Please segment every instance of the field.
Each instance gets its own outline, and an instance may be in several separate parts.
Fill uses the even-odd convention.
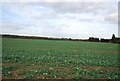
[[[2,78],[5,79],[117,79],[120,74],[120,70],[118,60],[119,60],[118,55],[118,44],[107,43],[87,42],[69,41],[65,41],[45,40],[41,40],[23,39],[7,38],[3,38],[2,41],[3,41],[2,58]]]

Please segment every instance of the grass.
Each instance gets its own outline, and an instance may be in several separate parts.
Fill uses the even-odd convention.
[[[41,40],[23,39],[7,38],[3,38],[2,61],[3,62],[2,69],[3,79],[7,78],[8,79],[38,79],[36,78],[44,79],[100,79],[98,78],[105,79],[118,79],[120,73],[119,72],[119,66],[118,59],[119,61],[118,54],[118,44],[105,43],[89,42],[68,41],[64,41],[46,40]]]

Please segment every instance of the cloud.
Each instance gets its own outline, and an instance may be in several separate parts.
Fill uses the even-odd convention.
[[[102,32],[108,30],[105,28],[100,28],[99,30]]]
[[[29,28],[27,27],[33,26],[29,24],[24,24],[22,23],[20,24],[9,21],[3,20],[1,21],[0,22],[2,22],[2,24],[0,24],[0,25],[2,28],[1,32],[4,33],[16,33],[22,30],[26,30]],[[26,31],[24,31],[24,32],[25,32]],[[27,28],[27,29],[26,29],[26,28]]]
[[[44,6],[53,8],[56,12],[61,13],[65,13],[65,12],[69,13],[67,12],[74,13],[85,13],[88,12],[86,13],[99,14],[110,13],[111,10],[112,12],[117,8],[112,4],[114,3],[100,2],[99,3],[93,2],[52,2],[48,3],[50,2],[46,2],[42,4],[44,4]]]
[[[112,13],[114,14],[111,14],[107,16],[106,16],[104,20],[108,23],[113,23],[114,24],[118,23],[118,14],[116,13]]]
[[[18,15],[19,16],[20,16],[28,20],[28,19],[33,20],[36,18],[38,20],[42,20],[55,18],[64,17],[71,19],[75,19],[77,18],[78,20],[85,21],[97,21],[101,23],[101,22],[114,23],[115,23],[117,19],[115,19],[117,16],[118,11],[117,7],[118,8],[116,4],[114,3],[109,2],[111,3],[104,2],[103,4],[103,2],[99,3],[93,2],[58,2],[60,3],[56,2],[44,2],[42,3],[40,4],[42,5],[34,5],[37,3],[31,3],[27,4],[21,3],[16,3],[15,5],[15,3],[4,5],[3,8],[5,5],[6,9],[8,5],[8,9],[10,12]],[[98,15],[102,15],[104,19],[104,21],[99,20]],[[87,14],[86,16],[88,17],[83,16],[82,18],[81,14]],[[47,9],[45,13],[45,11],[41,12],[38,10],[44,10]],[[10,6],[10,10],[9,10],[9,6]],[[111,15],[112,13],[112,17]],[[115,13],[115,17],[114,15]],[[97,18],[94,18],[95,17]]]
[[[115,18],[111,17],[111,14],[116,14],[117,17],[118,9],[117,4],[113,3],[109,2],[111,3],[103,2],[98,3],[94,2],[66,2],[68,3],[64,2],[56,3],[58,2],[54,3],[56,2],[51,3],[53,2],[49,3],[43,3],[44,6],[47,7],[51,8],[57,13],[64,15],[69,18],[75,18],[73,19],[78,18],[80,19],[78,20],[86,21],[84,20],[88,21],[92,21],[93,20],[95,16],[100,15],[102,15],[104,19],[105,23],[106,21],[108,22],[110,18],[110,21],[112,21],[108,23],[114,23],[116,22],[116,18],[115,20],[116,16]],[[93,17],[91,18],[86,18],[88,17],[81,18],[79,14],[86,14],[87,12],[87,15],[91,15]],[[99,19],[95,19],[98,20],[99,22]],[[69,14],[70,12],[71,14],[71,15]],[[107,19],[106,17],[107,15]],[[102,20],[101,22],[103,22]]]
[[[108,27],[108,24],[112,24],[111,23],[115,25],[117,20],[116,19],[118,14],[117,13],[117,8],[116,3],[110,3],[104,2],[106,3],[100,2],[102,3],[88,2],[58,2],[60,3],[54,2],[43,2],[39,3],[4,3],[3,6],[3,14],[4,12],[3,19],[4,19],[3,22],[5,22],[3,26],[4,28],[4,33],[11,33],[29,35],[43,36],[60,37],[87,38],[91,35],[92,36],[98,36],[102,34],[97,34],[98,32],[103,31],[104,31],[103,34],[107,34],[104,32],[108,32],[105,30],[99,28],[104,26]],[[6,21],[4,20],[8,20],[11,22]],[[116,26],[111,26],[114,27]],[[115,30],[114,32],[116,32]],[[97,29],[99,30],[96,30]]]
[[[73,0],[75,1],[71,0],[61,0],[63,1],[59,0],[0,0],[3,2],[25,2],[23,3],[32,2],[118,2],[120,0],[83,0],[85,1],[81,0]]]

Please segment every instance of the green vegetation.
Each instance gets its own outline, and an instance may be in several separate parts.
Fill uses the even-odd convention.
[[[70,79],[68,78],[77,79],[100,79],[98,78],[105,79],[117,79],[118,77],[119,74],[120,76],[118,65],[119,65],[118,60],[119,60],[118,55],[118,44],[105,43],[91,42],[87,42],[69,41],[65,41],[45,40],[41,40],[23,39],[7,38],[3,38],[3,47],[2,51],[3,55],[2,60],[3,64],[2,67],[3,79],[7,78],[10,79],[10,78],[13,79],[38,79],[36,78],[45,79]]]

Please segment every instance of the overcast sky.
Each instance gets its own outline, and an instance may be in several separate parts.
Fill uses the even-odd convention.
[[[0,31],[1,32],[5,34],[27,35],[31,36],[35,36],[54,37],[62,37],[83,39],[87,39],[90,37],[109,38],[111,38],[112,34],[116,34],[114,35],[118,36],[118,3],[116,2],[33,2],[29,3],[21,2],[3,2],[0,9],[2,9],[2,17],[0,17],[0,26],[3,28]]]

